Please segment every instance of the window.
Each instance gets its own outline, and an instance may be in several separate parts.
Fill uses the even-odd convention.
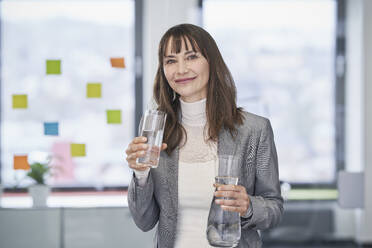
[[[26,171],[13,169],[14,156],[26,155],[29,163],[46,159],[47,154],[53,156],[52,163],[59,166],[60,170],[48,181],[53,187],[119,187],[129,185],[130,173],[123,156],[124,151],[133,136],[135,121],[135,15],[135,2],[131,0],[91,1],[16,1],[4,0],[0,2],[1,12],[1,182],[5,187],[26,186],[32,182],[24,178]],[[124,57],[125,68],[111,66],[111,58],[118,58],[120,64]],[[57,129],[59,135],[47,135],[54,134]]]
[[[335,126],[335,55],[337,11],[337,2],[333,0],[252,0],[248,1],[236,0],[203,0],[203,24],[215,39],[227,64],[233,75],[238,90],[238,104],[250,112],[267,117],[272,121],[279,159],[280,179],[292,183],[319,184],[330,184],[335,182],[336,163],[335,152],[336,147],[335,140],[336,131]]]

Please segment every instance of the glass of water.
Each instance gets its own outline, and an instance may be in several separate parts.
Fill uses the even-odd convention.
[[[206,233],[209,244],[214,247],[235,247],[238,245],[241,235],[241,227],[240,214],[236,212],[228,211],[222,209],[220,205],[215,203],[215,199],[225,199],[229,200],[229,198],[220,198],[214,197],[211,205],[208,218],[207,231]],[[216,167],[216,173],[215,182],[216,186],[221,185],[238,185],[239,176],[239,160],[237,157],[228,155],[223,155],[218,157],[218,167]]]
[[[166,113],[156,110],[146,110],[142,117],[139,127],[139,135],[147,138],[148,149],[145,151],[145,155],[137,159],[137,163],[144,164],[154,168],[158,166],[159,159],[162,143],[166,119]]]

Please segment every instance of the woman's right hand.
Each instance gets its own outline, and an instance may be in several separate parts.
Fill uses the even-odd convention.
[[[142,164],[137,163],[137,158],[142,157],[144,156],[146,151],[148,148],[148,144],[146,144],[147,138],[145,137],[135,137],[129,145],[126,151],[127,156],[126,159],[130,168],[135,170],[142,171],[143,171],[150,167],[150,165]],[[161,151],[167,148],[167,144],[163,143],[161,149]]]

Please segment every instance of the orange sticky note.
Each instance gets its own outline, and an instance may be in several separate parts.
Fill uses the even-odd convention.
[[[14,168],[15,170],[19,169],[24,170],[29,170],[30,168],[30,166],[28,162],[28,158],[27,155],[20,156],[14,155]]]
[[[112,58],[110,59],[111,63],[111,66],[117,68],[125,68],[125,64],[124,59],[123,57],[120,57],[116,58]]]

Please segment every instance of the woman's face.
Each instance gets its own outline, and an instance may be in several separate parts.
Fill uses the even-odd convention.
[[[168,42],[164,58],[163,67],[166,79],[173,90],[180,95],[181,99],[186,102],[194,102],[206,98],[207,92],[207,86],[209,78],[209,64],[205,57],[204,58],[200,52],[194,52],[189,41],[186,39],[188,51],[183,41],[180,53],[172,53],[172,38],[170,38]]]

